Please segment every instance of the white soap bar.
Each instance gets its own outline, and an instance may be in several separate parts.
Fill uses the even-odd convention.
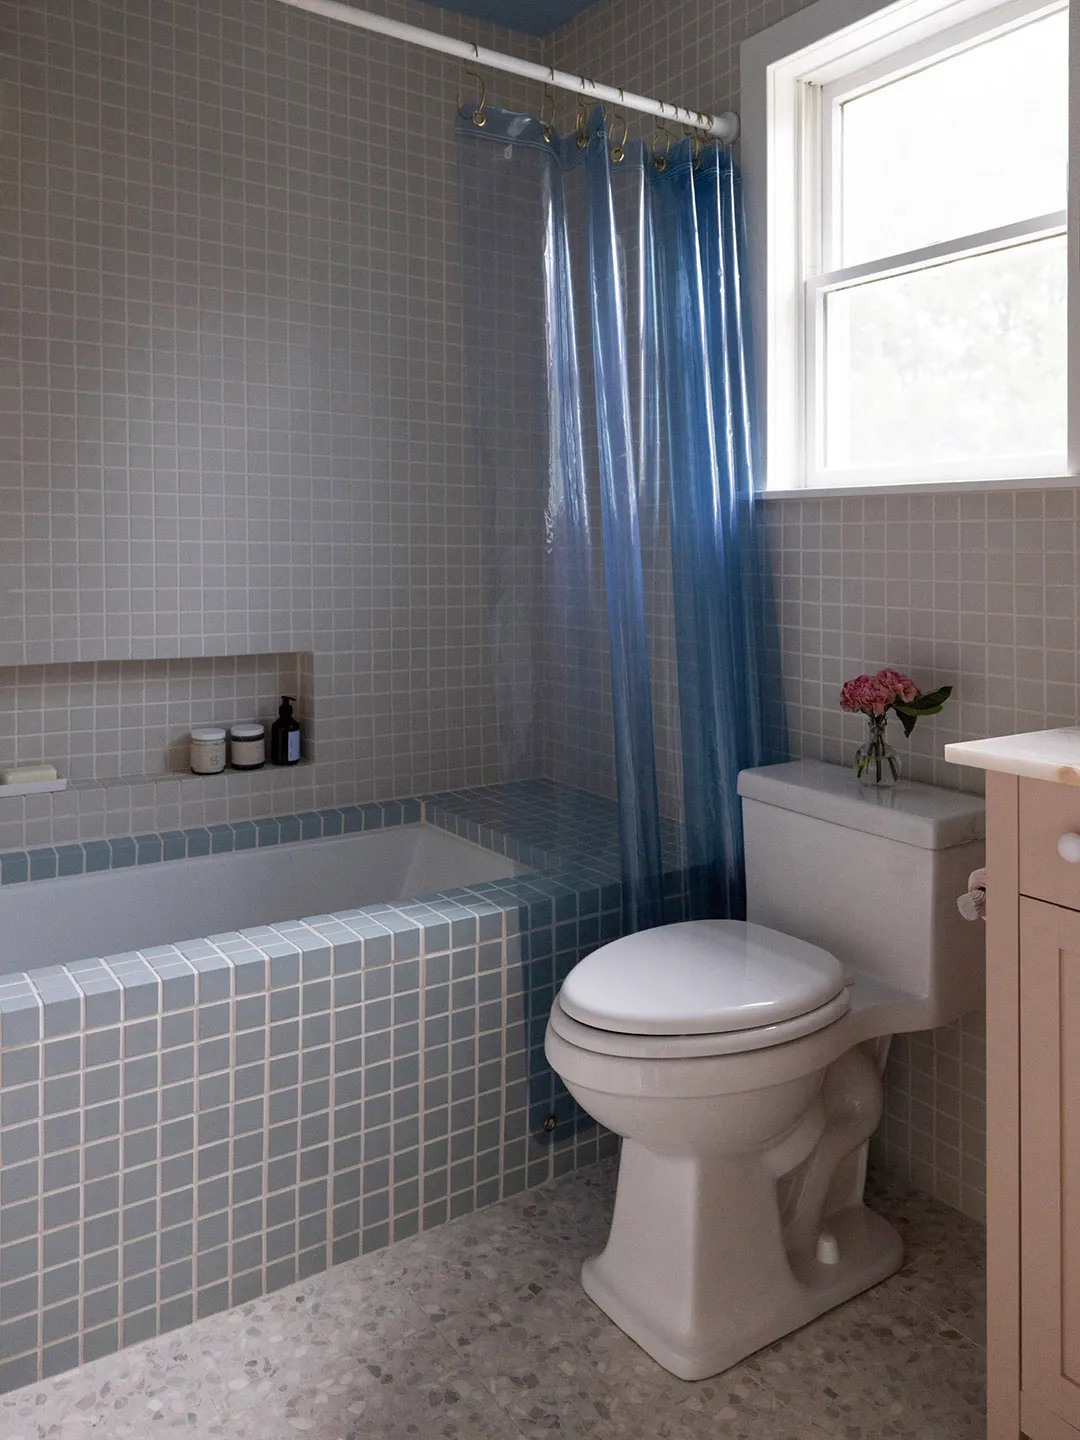
[[[0,785],[19,784],[31,782],[52,781],[58,779],[58,773],[55,765],[43,764],[26,764],[0,768]]]

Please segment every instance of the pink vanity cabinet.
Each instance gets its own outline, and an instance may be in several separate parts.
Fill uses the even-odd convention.
[[[1080,729],[948,746],[948,760],[987,769],[987,1150],[988,1308],[988,1440],[1080,1440]]]

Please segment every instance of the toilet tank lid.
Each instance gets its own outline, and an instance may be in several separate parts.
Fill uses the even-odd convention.
[[[738,778],[738,793],[744,798],[925,849],[939,850],[985,838],[985,805],[983,797],[903,779],[891,790],[860,786],[849,768],[803,758],[789,763],[741,771]]]

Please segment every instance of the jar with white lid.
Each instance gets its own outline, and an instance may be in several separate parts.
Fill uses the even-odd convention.
[[[226,732],[224,728],[215,726],[199,726],[192,728],[190,736],[190,768],[193,773],[200,775],[218,774],[224,771],[226,762]]]
[[[254,770],[263,767],[266,759],[265,730],[261,722],[241,722],[231,725],[229,734],[231,767],[238,770]]]

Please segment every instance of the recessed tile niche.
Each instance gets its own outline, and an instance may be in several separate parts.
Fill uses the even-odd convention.
[[[262,719],[268,724],[275,718],[280,694],[298,696],[297,712],[308,736],[311,731],[313,662],[309,651],[236,656],[28,665],[0,668],[0,764],[44,762],[55,763],[61,775],[75,781],[109,780],[118,777],[152,777],[188,771],[188,733],[193,723],[227,725],[238,720]]]

